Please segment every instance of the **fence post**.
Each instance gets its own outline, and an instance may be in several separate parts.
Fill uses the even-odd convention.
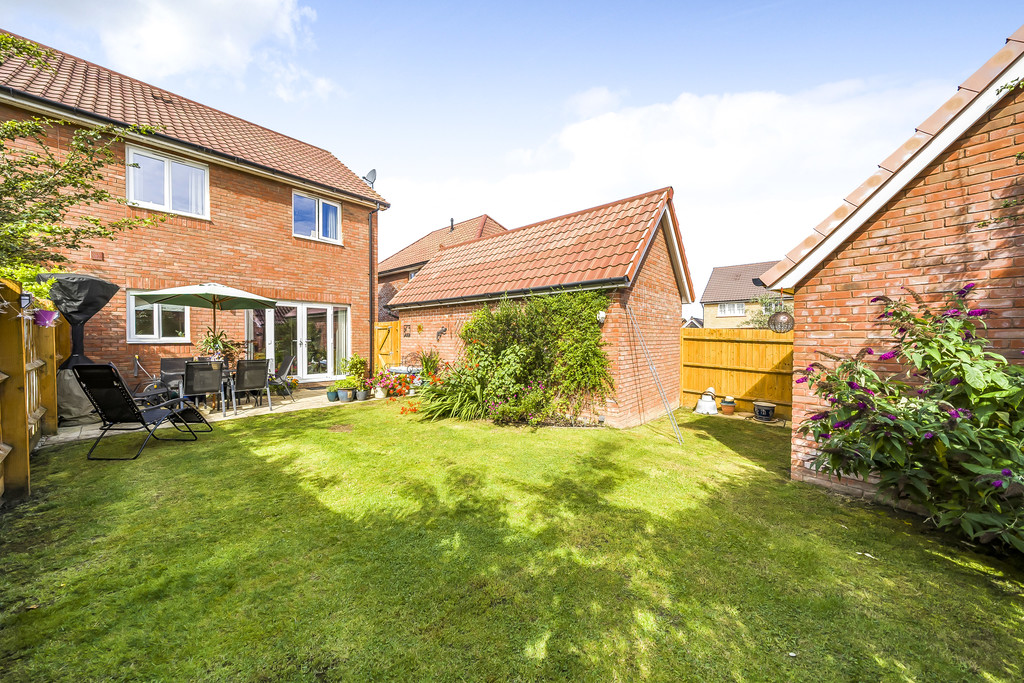
[[[46,410],[41,419],[41,432],[44,436],[57,434],[58,428],[57,395],[57,369],[60,363],[57,353],[56,346],[57,332],[60,327],[56,326],[36,329],[37,337],[37,347],[39,351],[41,360],[45,361],[45,366],[39,370],[39,399],[41,404]]]
[[[6,280],[0,280],[0,366],[0,477],[0,489],[7,498],[27,497],[30,493],[29,466],[30,444],[30,432],[28,422],[26,394],[26,341],[24,337],[24,322],[20,315],[20,285]]]

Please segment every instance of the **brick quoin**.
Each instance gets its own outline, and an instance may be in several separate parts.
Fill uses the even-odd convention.
[[[66,254],[73,260],[66,269],[107,279],[123,288],[85,327],[86,353],[95,362],[113,361],[125,374],[131,371],[135,353],[150,372],[158,370],[160,357],[197,355],[195,344],[213,321],[210,309],[190,308],[189,344],[127,343],[127,289],[154,289],[213,281],[277,300],[350,305],[351,350],[367,358],[371,357],[369,291],[370,262],[367,216],[372,209],[302,188],[302,192],[341,203],[342,246],[292,237],[292,186],[199,159],[193,159],[208,166],[210,218],[206,220],[112,203],[74,209],[67,218],[70,223],[87,214],[107,221],[132,216],[163,218],[154,226],[120,233],[114,240],[93,240],[80,250]],[[125,145],[115,144],[115,162],[103,170],[102,187],[116,197],[126,197]],[[217,325],[236,340],[245,339],[245,311],[217,311]],[[59,152],[66,150],[74,128],[62,124],[49,131],[45,144]],[[33,114],[0,104],[0,116],[5,120],[30,118]],[[375,264],[377,214],[373,218]],[[135,148],[146,149],[145,141],[131,143]],[[172,155],[188,159],[189,154],[176,152]]]
[[[996,351],[1014,362],[1021,362],[1024,342],[1024,226],[995,220],[987,226],[979,223],[1004,215],[999,209],[1004,201],[1024,196],[1024,168],[1014,156],[1024,150],[1024,95],[1018,91],[993,109],[897,195],[795,289],[794,367],[802,368],[817,360],[830,364],[818,350],[848,357],[869,346],[878,354],[893,346],[888,329],[877,320],[882,307],[869,301],[875,296],[906,297],[903,286],[913,289],[934,305],[967,282],[978,283],[971,301],[994,312],[988,319],[987,335]],[[809,468],[815,453],[814,443],[796,434],[795,427],[823,407],[804,384],[795,384],[793,396],[792,478],[830,487],[855,496],[873,497],[877,480],[831,479]],[[897,363],[875,363],[882,376],[902,371]]]
[[[678,409],[680,389],[680,313],[682,304],[663,230],[659,228],[631,286],[626,289],[609,292],[610,303],[602,332],[615,384],[615,391],[598,412],[609,426],[623,428],[637,425],[664,415],[665,411],[635,331],[627,316],[625,305],[629,304],[652,357],[671,409]],[[425,350],[437,350],[443,359],[454,363],[464,350],[459,334],[466,322],[485,303],[470,303],[420,308],[405,308],[400,311],[403,362],[415,362],[416,355]],[[443,328],[448,331],[438,339],[438,332]]]

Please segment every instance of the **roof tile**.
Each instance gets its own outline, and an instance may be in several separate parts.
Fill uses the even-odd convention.
[[[387,204],[385,200],[328,151],[193,101],[60,51],[40,45],[53,53],[49,61],[54,71],[43,70],[27,65],[22,58],[12,58],[0,64],[0,84],[18,92],[43,99],[64,108],[76,108],[128,125],[149,125],[161,127],[159,134],[187,144],[204,148],[216,154],[272,169],[355,197]]]
[[[721,267],[714,268],[700,300],[701,304],[752,300],[764,293],[764,289],[753,284],[752,280],[778,262],[770,261]]]
[[[659,219],[671,204],[671,188],[663,188],[646,194],[544,221],[473,241],[439,252],[390,302],[395,307],[432,302],[452,301],[477,296],[496,296],[509,292],[573,286],[604,279],[622,278],[625,283],[632,255],[648,241],[650,221]]]
[[[469,241],[502,233],[506,231],[504,227],[485,213],[481,216],[454,224],[454,230],[451,225],[431,232],[403,249],[380,262],[378,266],[379,273],[403,269],[425,263],[435,256],[441,250]]]

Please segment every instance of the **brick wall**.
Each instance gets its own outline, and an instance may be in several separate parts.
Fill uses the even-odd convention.
[[[1024,195],[1024,168],[1014,156],[1024,150],[1024,95],[1018,93],[1001,103],[886,205],[860,230],[796,289],[794,367],[801,368],[820,358],[818,349],[841,355],[852,355],[865,346],[888,351],[888,331],[875,320],[882,308],[869,300],[877,295],[901,296],[901,285],[911,288],[936,303],[968,281],[979,283],[973,300],[996,312],[987,320],[994,350],[1019,361],[1024,337],[1024,225],[1010,226],[1003,222],[980,227],[1006,199]],[[833,482],[807,468],[813,453],[812,444],[797,435],[794,428],[791,470],[793,478],[839,487],[846,493],[871,496],[875,488],[868,482],[848,480]],[[794,387],[794,426],[820,408],[804,383]],[[900,372],[899,365],[880,363],[877,368],[884,374]]]
[[[378,287],[378,309],[377,320],[380,322],[388,322],[400,319],[394,312],[391,312],[383,307],[401,290],[403,286],[409,282],[409,271],[402,271],[402,272],[380,275],[377,277]]]
[[[157,216],[166,220],[154,226],[120,234],[114,241],[98,240],[71,255],[70,270],[104,278],[123,288],[101,312],[86,324],[86,354],[95,361],[113,361],[125,372],[132,370],[132,356],[138,353],[147,369],[156,370],[161,356],[189,356],[197,354],[193,344],[128,344],[126,331],[127,299],[124,289],[151,289],[214,281],[278,300],[351,305],[352,350],[365,357],[370,357],[369,265],[367,216],[370,209],[342,201],[341,231],[344,245],[323,243],[292,237],[292,186],[213,164],[209,166],[210,220],[205,220],[111,203],[81,209],[70,215],[93,215],[109,221],[129,216]],[[103,186],[116,197],[126,197],[124,145],[115,145],[116,162],[104,171]],[[244,311],[218,311],[217,325],[239,341],[245,337]],[[212,321],[210,309],[190,309],[190,341],[198,341]],[[51,132],[46,144],[64,150],[74,129],[62,125]],[[27,112],[0,105],[0,119],[28,118]]]
[[[679,406],[680,352],[680,310],[681,302],[663,233],[659,231],[631,289],[610,293],[611,302],[602,331],[616,386],[615,394],[609,398],[603,413],[609,426],[627,428],[666,414],[633,327],[628,323],[624,305],[629,302],[656,365],[663,387],[673,409]],[[465,323],[482,303],[401,310],[402,358],[409,361],[421,350],[436,349],[444,360],[455,361],[463,349],[459,333]],[[437,331],[444,326],[448,332],[438,340]]]

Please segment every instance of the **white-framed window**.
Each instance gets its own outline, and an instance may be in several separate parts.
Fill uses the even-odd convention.
[[[762,305],[762,313],[769,315],[784,310],[785,306],[781,298],[779,299],[774,299]]]
[[[722,303],[718,304],[718,317],[726,317],[745,316],[745,302],[731,302],[729,303]]]
[[[127,340],[133,343],[171,343],[184,344],[189,343],[189,307],[163,304],[150,304],[137,300],[134,292],[129,291],[127,297]]]
[[[128,146],[127,151],[127,198],[130,204],[163,211],[202,218],[209,218],[209,190],[208,167],[202,164],[171,157],[148,150]]]
[[[342,240],[341,225],[341,208],[340,204],[297,192],[293,192],[293,236],[302,238],[341,244]]]

